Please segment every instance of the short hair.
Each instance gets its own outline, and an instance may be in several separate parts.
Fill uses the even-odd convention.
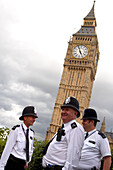
[[[97,124],[97,120],[91,119],[90,118],[89,122],[93,120],[94,122],[94,123],[95,128]]]

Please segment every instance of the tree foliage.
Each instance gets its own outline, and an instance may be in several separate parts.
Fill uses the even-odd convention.
[[[10,131],[9,128],[5,127],[1,127],[3,128],[0,128],[0,158],[1,156],[1,155],[5,146],[7,139],[7,137]]]

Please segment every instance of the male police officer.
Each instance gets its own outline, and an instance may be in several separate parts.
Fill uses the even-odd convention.
[[[63,121],[64,125],[65,126],[59,129],[57,134],[53,137],[53,139],[50,144],[45,155],[44,154],[43,159],[42,164],[45,170],[74,170],[77,166],[79,161],[84,140],[84,130],[82,126],[78,123],[77,123],[75,119],[80,116],[79,108],[79,104],[75,97],[68,97],[64,102],[62,106],[61,107],[62,111],[61,112],[61,117]]]
[[[22,116],[18,119],[25,121],[20,125],[14,126],[11,131],[8,137],[6,145],[1,157],[0,164],[0,170],[23,170],[28,167],[28,163],[30,162],[33,151],[33,144],[34,134],[33,130],[28,127],[32,126],[35,121],[35,118],[37,118],[37,115],[34,106],[28,106],[26,107],[25,107],[22,113]]]
[[[81,158],[77,170],[98,170],[100,169],[101,159],[104,158],[104,161],[103,170],[108,170],[110,169],[111,161],[111,155],[109,143],[105,135],[101,132],[96,130],[96,125],[100,120],[97,119],[97,114],[95,110],[91,108],[88,108],[84,110],[83,118],[83,126],[86,132],[86,140],[85,138],[83,149],[82,147]]]

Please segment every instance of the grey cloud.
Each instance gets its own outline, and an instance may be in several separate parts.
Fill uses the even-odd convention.
[[[95,108],[101,121],[98,126],[99,127],[100,127],[102,122],[105,116],[106,126],[106,131],[110,131],[111,128],[113,128],[113,110],[112,106],[113,98],[113,83],[109,81],[109,82],[105,80],[106,79],[107,77],[106,78],[103,76],[100,72],[100,76],[99,74],[98,77],[95,82],[94,85],[91,99],[90,106]],[[99,79],[101,78],[99,77],[103,77],[105,78],[105,79]]]
[[[105,79],[100,81],[98,77],[97,81],[95,81],[93,89],[94,91],[92,94],[92,98],[91,103],[95,106],[103,108],[105,108],[110,111],[112,111],[112,107],[113,95],[113,83],[107,82]]]

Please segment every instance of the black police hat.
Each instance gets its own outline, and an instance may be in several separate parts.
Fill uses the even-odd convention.
[[[35,118],[39,118],[38,117],[35,110],[36,110],[34,106],[28,106],[24,108],[22,114],[22,116],[18,119],[23,120],[24,120],[24,116],[34,116]]]
[[[88,108],[84,110],[82,119],[81,120],[85,119],[92,120],[97,120],[95,121],[99,122],[101,121],[97,119],[97,114],[95,110],[91,108]]]
[[[79,103],[75,97],[69,97],[67,98],[66,98],[62,106],[61,105],[61,109],[65,107],[69,107],[74,109],[78,112],[77,117],[77,119],[80,115],[79,108]]]

